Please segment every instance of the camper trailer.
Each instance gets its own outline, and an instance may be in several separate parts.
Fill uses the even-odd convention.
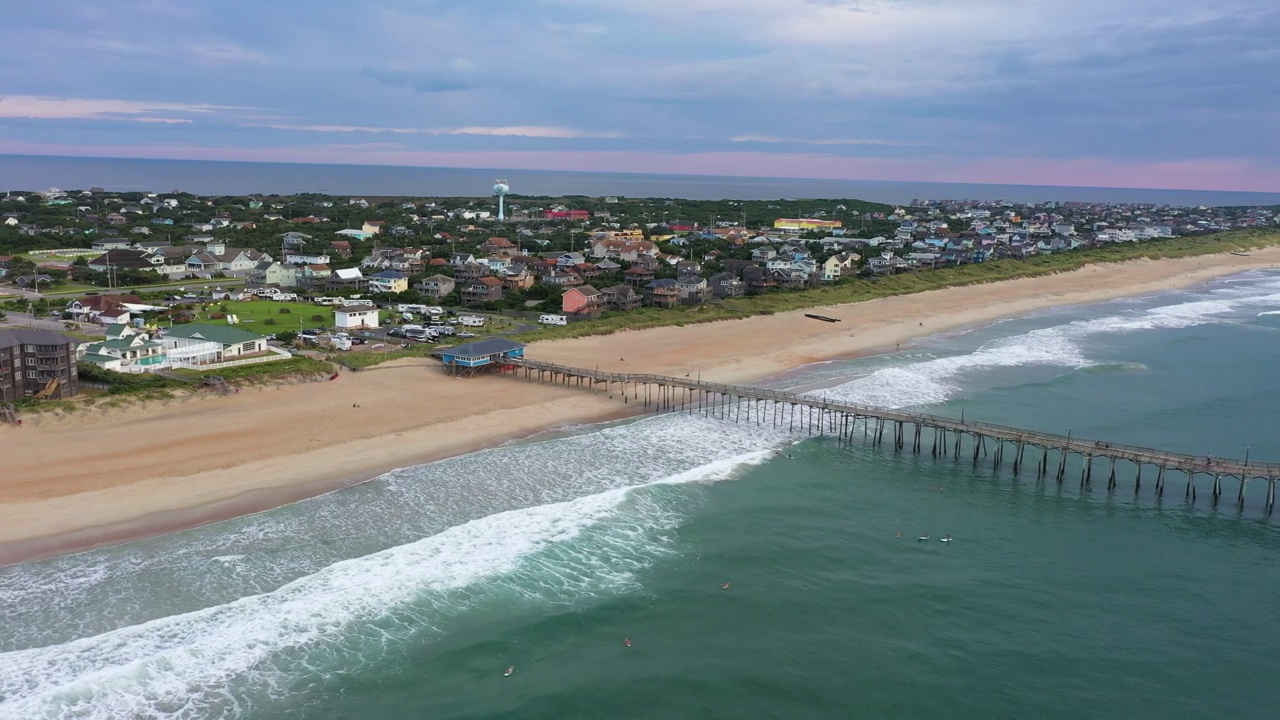
[[[462,316],[458,318],[460,324],[467,327],[483,327],[485,324],[485,320],[483,317],[471,316]]]

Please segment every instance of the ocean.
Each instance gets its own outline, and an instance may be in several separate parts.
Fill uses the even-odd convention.
[[[1280,701],[1277,597],[1280,530],[1263,511],[1264,486],[1251,484],[1244,509],[1208,502],[1207,478],[1192,506],[1175,479],[1160,500],[1148,479],[1135,494],[1133,472],[1123,464],[1114,493],[1100,482],[1081,488],[1076,464],[1062,484],[978,463],[788,434],[770,427],[676,414],[564,429],[472,454],[393,472],[357,486],[257,515],[79,554],[0,568],[0,719],[89,718],[399,719],[404,718],[1272,718]],[[1280,273],[1252,272],[1188,290],[1052,311],[925,339],[892,354],[799,367],[766,384],[859,401],[1192,453],[1280,462],[1276,358],[1280,356]]]
[[[1280,193],[1152,189],[1030,186],[1016,185],[767,178],[483,169],[133,159],[0,155],[0,191],[40,191],[53,187],[76,190],[99,186],[112,191],[186,191],[202,195],[291,194],[306,192],[339,195],[439,197],[488,197],[496,177],[509,180],[513,195],[662,197],[704,200],[766,200],[820,198],[858,199],[889,204],[905,204],[914,199],[962,199],[1034,203],[1057,201],[1166,204],[1180,206],[1255,206],[1280,205]]]

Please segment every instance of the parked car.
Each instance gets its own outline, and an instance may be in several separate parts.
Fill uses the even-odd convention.
[[[351,345],[363,345],[367,343],[367,339],[360,337],[355,337],[350,339]]]
[[[407,337],[406,333],[403,329],[399,328],[393,328],[387,332],[388,337],[392,337],[401,338]]]
[[[456,337],[463,338],[472,338],[478,336],[474,333],[463,331],[465,332],[456,333]]]

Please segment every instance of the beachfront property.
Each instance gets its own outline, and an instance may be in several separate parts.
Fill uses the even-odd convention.
[[[0,402],[11,403],[29,398],[46,399],[66,399],[79,394],[79,382],[76,364],[76,341],[65,334],[48,330],[26,329],[0,329]]]
[[[459,376],[470,376],[479,372],[502,368],[506,360],[523,357],[525,345],[505,338],[492,338],[446,349],[441,352],[441,358],[445,372]]]
[[[599,317],[604,307],[603,295],[600,291],[589,285],[584,285],[567,290],[562,297],[562,313],[581,318],[595,318]]]
[[[376,307],[372,307],[365,305],[352,305],[339,308],[335,310],[335,327],[342,329],[366,329],[379,327],[379,313]]]
[[[225,362],[244,360],[259,362],[289,358],[292,354],[268,346],[266,337],[227,325],[221,325],[191,323],[165,328],[158,337],[165,349],[165,355],[174,366],[215,366]]]
[[[80,344],[77,353],[78,361],[95,365],[103,369],[118,372],[153,372],[169,366],[164,345],[151,339],[149,335],[127,324],[108,326],[105,341]]]

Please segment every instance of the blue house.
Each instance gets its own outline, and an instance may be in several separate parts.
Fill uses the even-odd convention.
[[[506,360],[522,358],[525,345],[505,338],[492,338],[446,349],[441,352],[441,357],[445,370],[455,375],[469,375],[504,364]]]

